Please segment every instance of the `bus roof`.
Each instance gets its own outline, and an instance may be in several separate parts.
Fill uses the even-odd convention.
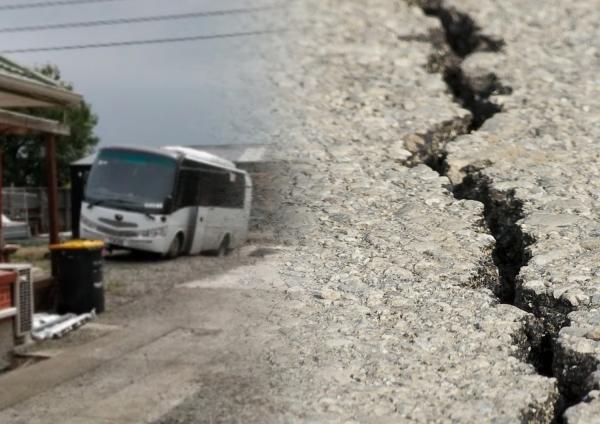
[[[100,149],[100,151],[109,150],[118,150],[135,152],[148,153],[156,155],[164,156],[169,157],[175,159],[177,159],[181,156],[175,152],[170,151],[166,151],[162,149],[158,148],[144,147],[135,146],[119,145],[113,146],[107,146]],[[94,160],[96,159],[97,153],[94,158]]]
[[[181,153],[185,158],[193,161],[226,169],[238,172],[243,172],[242,170],[238,169],[234,163],[215,155],[193,148],[177,146],[166,146],[161,148],[161,150],[165,150],[171,152]]]
[[[170,157],[175,159],[183,157],[192,161],[225,169],[237,172],[244,173],[246,172],[236,167],[236,165],[232,162],[215,155],[193,148],[178,146],[168,146],[157,148],[151,148],[132,146],[108,146],[100,150],[124,150],[144,152]],[[95,161],[95,154],[94,157],[90,162]]]

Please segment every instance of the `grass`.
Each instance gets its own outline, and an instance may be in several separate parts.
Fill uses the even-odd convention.
[[[109,279],[109,280],[105,282],[105,289],[107,294],[109,294],[117,296],[124,296],[126,292],[126,286],[121,280],[115,279]]]
[[[37,267],[41,269],[45,272],[50,272],[51,266],[48,256],[49,251],[47,246],[28,246],[24,247],[21,247],[15,254],[11,255],[10,260],[13,263],[30,263],[33,267]]]

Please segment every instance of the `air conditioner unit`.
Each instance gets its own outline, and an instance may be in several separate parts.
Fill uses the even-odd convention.
[[[27,341],[29,339],[33,326],[34,302],[34,290],[32,276],[32,266],[29,264],[0,264],[0,270],[11,271],[17,273],[17,279],[14,292],[14,304],[17,308],[17,315],[15,321],[15,336],[23,341]]]

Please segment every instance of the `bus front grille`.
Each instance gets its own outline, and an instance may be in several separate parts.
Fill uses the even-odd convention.
[[[105,218],[100,218],[99,221],[110,225],[114,227],[123,228],[136,228],[139,226],[135,223],[123,222],[121,221],[113,220]]]
[[[106,235],[123,238],[133,238],[137,236],[137,233],[134,231],[125,231],[112,229],[104,226],[99,226],[98,225],[97,230]]]

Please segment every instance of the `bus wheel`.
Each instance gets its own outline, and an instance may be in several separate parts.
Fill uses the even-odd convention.
[[[229,252],[229,235],[227,235],[223,240],[220,245],[216,253],[217,258],[218,257],[222,257],[226,256]]]
[[[182,237],[179,233],[174,239],[170,246],[168,252],[163,256],[167,259],[174,259],[180,256],[182,248]]]

